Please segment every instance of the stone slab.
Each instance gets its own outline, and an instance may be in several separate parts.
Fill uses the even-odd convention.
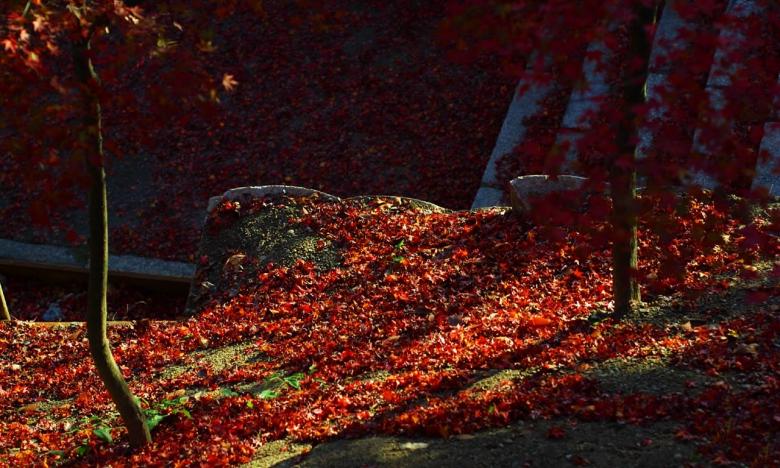
[[[780,122],[770,122],[765,124],[764,131],[764,136],[760,148],[760,154],[767,156],[760,158],[756,168],[756,175],[753,182],[753,189],[766,189],[770,195],[776,197],[780,196]]]
[[[572,91],[568,105],[561,124],[562,128],[573,129],[590,128],[591,124],[586,117],[590,113],[598,110],[605,96],[609,94],[610,88],[604,68],[604,64],[613,60],[613,55],[603,41],[596,40],[589,44],[582,67],[582,77]]]
[[[581,138],[587,133],[588,129],[564,129],[556,135],[555,145],[559,146],[568,145],[564,158],[564,161],[560,171],[566,173],[574,173],[577,165],[578,151],[577,146]]]
[[[472,205],[472,209],[483,208],[487,207],[498,206],[502,204],[504,195],[502,190],[496,188],[483,186],[479,189]]]
[[[684,65],[667,61],[663,58],[674,48],[683,46],[682,42],[678,36],[680,29],[694,27],[680,16],[674,7],[675,0],[671,0],[666,2],[657,26],[653,42],[650,60],[650,68],[651,72],[659,72],[663,73],[667,72],[675,67]]]
[[[592,121],[588,117],[598,112],[606,94],[601,96],[586,97],[582,98],[582,91],[575,90],[570,99],[565,113],[560,126],[565,129],[587,129],[592,128]]]
[[[731,77],[743,69],[742,64],[729,60],[730,50],[735,50],[733,49],[746,39],[742,31],[737,28],[723,28],[719,33],[719,46],[715,52],[713,62],[707,82],[708,86],[720,86],[724,87],[731,85]],[[755,15],[762,15],[764,10],[763,6],[757,0],[731,0],[728,5],[726,14],[738,19],[743,19]]]
[[[553,193],[580,190],[587,180],[587,178],[571,175],[559,175],[554,179],[547,175],[525,175],[513,179],[510,183],[511,189],[510,191],[512,208],[518,213],[529,212],[533,207],[534,198],[539,198]],[[583,201],[585,197],[581,197],[577,201]],[[576,209],[578,207],[568,207]]]
[[[67,247],[48,245],[33,244],[4,239],[0,239],[0,264],[12,268],[16,265],[20,268],[50,270],[69,272],[84,273],[88,272],[88,261],[80,250]],[[134,278],[151,277],[158,279],[179,282],[188,282],[194,274],[195,266],[189,263],[155,259],[129,255],[109,255],[109,275]]]
[[[521,81],[516,89],[506,115],[482,180],[483,184],[495,184],[497,180],[496,169],[496,164],[499,158],[511,152],[524,136],[526,129],[523,123],[525,118],[533,115],[538,109],[538,105],[553,88],[547,84],[531,84]],[[531,86],[521,94],[520,90],[526,86]]]
[[[523,120],[537,112],[539,103],[553,90],[552,84],[532,83],[522,80],[518,84],[504,120],[493,150],[482,177],[482,186],[491,187],[500,191],[497,174],[498,161],[505,155],[510,153],[522,141],[526,131]],[[490,206],[494,206],[493,203],[499,203],[502,197],[496,198],[492,191],[487,191],[481,196],[476,196],[471,208],[480,208]],[[527,87],[522,94],[518,91]]]

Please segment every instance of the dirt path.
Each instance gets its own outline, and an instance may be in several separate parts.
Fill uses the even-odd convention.
[[[517,422],[504,428],[444,439],[411,439],[396,437],[376,437],[328,442],[313,447],[301,444],[289,444],[279,441],[266,445],[257,452],[256,460],[244,467],[362,467],[371,466],[394,467],[470,467],[525,466],[552,467],[556,466],[639,467],[677,466],[689,463],[701,463],[701,458],[696,454],[694,445],[676,441],[674,437],[675,423],[665,422],[644,426],[637,426],[613,423],[569,423],[565,421]],[[565,432],[560,439],[549,438],[559,428]]]

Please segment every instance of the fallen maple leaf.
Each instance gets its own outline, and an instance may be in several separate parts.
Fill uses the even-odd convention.
[[[238,82],[233,78],[235,77],[231,74],[227,74],[227,73],[223,75],[222,81],[222,85],[225,89],[227,91],[233,91],[238,84]]]
[[[534,316],[530,318],[529,322],[532,326],[537,327],[541,327],[548,326],[552,324],[552,320],[549,319],[544,317],[538,316]]]

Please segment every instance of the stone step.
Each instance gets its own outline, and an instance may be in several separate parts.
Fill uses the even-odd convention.
[[[678,0],[670,0],[665,2],[664,10],[661,13],[654,37],[649,66],[650,72],[655,73],[667,74],[677,67],[685,65],[669,59],[670,54],[673,50],[681,45],[679,35],[680,31],[691,26],[684,18],[682,18],[674,6]]]
[[[780,197],[780,122],[767,122],[764,127],[764,134],[760,149],[760,154],[766,157],[760,156],[756,169],[756,175],[753,181],[753,190],[766,189],[771,196]]]
[[[718,116],[718,111],[723,109],[727,103],[727,93],[735,78],[740,74],[748,72],[744,63],[733,59],[733,50],[749,39],[739,27],[751,16],[762,16],[764,12],[763,6],[757,0],[731,0],[728,5],[727,14],[738,20],[735,27],[734,23],[728,27],[721,29],[719,33],[719,45],[714,54],[713,63],[708,76],[706,90],[709,97],[708,108],[714,111],[711,115]],[[692,145],[693,150],[699,154],[707,155],[716,152],[717,148],[709,147],[704,140],[701,129],[696,129]],[[714,189],[718,184],[714,178],[700,171],[692,171],[691,176],[691,182],[708,189]],[[767,182],[766,166],[757,166],[754,185]],[[722,120],[718,123],[726,128],[732,127],[733,123]],[[766,119],[772,119],[773,115],[767,115]],[[774,113],[778,112],[775,105]],[[762,51],[752,51],[757,54]]]
[[[576,144],[592,126],[590,118],[608,95],[610,88],[593,52],[604,51],[604,46],[597,41],[589,46],[587,58],[583,62],[581,83],[572,90],[556,139],[557,144],[570,144],[561,173],[576,174]],[[484,207],[498,204],[503,198],[506,187],[499,186],[496,176],[496,167],[500,158],[522,142],[527,130],[521,120],[534,114],[540,101],[549,94],[553,86],[542,87],[537,84],[537,91],[527,98],[515,95],[483,177],[483,182],[474,201],[473,207]],[[683,39],[677,36],[683,30],[702,27],[687,21],[676,11],[673,0],[667,2],[660,18],[653,44],[647,87],[647,99],[658,99],[668,81],[669,74],[677,67],[685,67],[686,63],[676,63],[679,57],[665,58],[669,52],[680,45]],[[713,65],[706,79],[706,85],[713,108],[722,103],[723,89],[730,85],[732,75],[740,70],[740,65],[729,59],[728,46],[742,37],[739,30],[724,30],[719,32],[720,36],[719,47],[714,51]],[[761,161],[758,167],[754,186],[767,188],[773,195],[778,193],[778,177],[770,168],[777,165],[778,151],[777,122],[779,109],[776,101],[772,116],[766,116],[773,121],[767,124],[761,147],[770,157]],[[730,0],[725,12],[739,18],[745,18],[749,15],[761,14],[760,2],[756,0]],[[639,129],[638,157],[642,158],[653,143],[653,135],[647,127]],[[691,181],[707,188],[714,188],[715,182],[704,174],[692,173]],[[669,108],[660,105],[648,118],[653,119],[663,119],[667,117]],[[700,144],[697,139],[698,132],[694,132],[694,138],[689,143],[694,149]]]
[[[744,64],[732,60],[730,54],[740,43],[744,43],[747,38],[739,28],[730,27],[721,29],[719,33],[719,46],[715,53],[713,62],[707,82],[707,87],[728,87],[731,83],[732,77],[744,69]],[[754,15],[761,15],[765,12],[763,6],[757,0],[731,0],[728,6],[727,13],[739,21]]]
[[[521,80],[516,89],[504,120],[493,150],[483,175],[481,185],[472,204],[472,209],[500,205],[505,190],[499,183],[497,175],[497,166],[499,161],[504,155],[509,154],[524,138],[526,130],[523,120],[527,117],[534,115],[537,111],[542,100],[553,91],[553,85],[539,83],[535,80],[531,82]]]
[[[557,135],[556,145],[569,145],[561,173],[576,174],[577,143],[593,126],[592,120],[611,91],[605,72],[600,65],[615,59],[602,41],[596,41],[588,47],[588,58],[583,62],[582,79],[583,86],[577,88],[572,92],[562,123],[562,131]],[[661,13],[653,43],[650,64],[650,72],[647,83],[647,99],[657,98],[660,89],[666,82],[667,75],[676,66],[682,66],[666,59],[666,55],[675,47],[680,47],[679,31],[693,26],[682,18],[671,5],[673,1],[668,3]],[[652,134],[645,128],[639,130],[639,143],[638,152],[640,157],[652,143]],[[663,119],[667,111],[663,108],[658,108],[649,117],[653,119]],[[601,52],[601,56],[593,56],[593,52]]]
[[[43,279],[66,279],[85,278],[88,272],[88,258],[85,250],[60,246],[33,244],[4,239],[0,239],[0,272],[11,275],[25,275]],[[184,291],[188,290],[195,268],[193,264],[127,255],[109,255],[109,277],[152,287],[171,288]]]

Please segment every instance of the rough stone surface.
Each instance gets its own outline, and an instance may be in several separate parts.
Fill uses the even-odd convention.
[[[582,66],[582,81],[573,89],[561,126],[567,129],[576,129],[591,128],[592,122],[587,118],[589,113],[598,111],[600,107],[604,97],[608,95],[610,88],[605,71],[601,65],[611,60],[612,54],[605,44],[600,41],[594,41],[588,46],[588,50]]]
[[[497,163],[505,155],[511,152],[524,138],[526,129],[522,121],[527,117],[533,115],[537,110],[539,104],[552,90],[552,86],[547,84],[527,83],[521,81],[518,85],[506,115],[499,134],[482,178],[482,186],[497,189],[500,193],[500,187],[497,178]],[[497,205],[502,197],[495,198],[493,189],[476,196],[471,208],[479,208]],[[521,94],[517,91],[526,86],[531,86],[528,90]]]
[[[56,269],[60,268],[72,271],[86,271],[88,267],[87,259],[80,250],[66,247],[32,244],[4,239],[0,239],[0,261],[39,265]],[[193,277],[195,266],[188,263],[162,260],[126,255],[110,255],[109,260],[109,274],[122,275],[144,275],[166,277],[173,279],[181,279]]]
[[[776,93],[776,94],[773,100],[773,111],[770,119],[774,121],[780,121],[780,93]],[[775,89],[780,89],[780,73],[778,73],[776,84],[777,88]]]
[[[85,267],[86,261],[73,249],[56,246],[31,244],[5,239],[0,239],[0,259],[22,261],[32,263],[45,263],[53,265],[72,266]]]
[[[502,202],[503,196],[503,192],[499,189],[492,187],[488,187],[482,186],[478,191],[472,206],[472,209],[495,206],[499,206]]]
[[[731,83],[731,77],[743,69],[744,64],[730,60],[733,55],[729,52],[733,50],[747,39],[742,32],[733,28],[722,28],[719,34],[719,46],[715,52],[713,62],[707,82],[708,86],[729,86]],[[746,18],[755,15],[763,15],[763,6],[757,0],[730,0],[727,10],[727,14],[732,15],[737,18]]]
[[[657,26],[652,48],[650,63],[650,69],[654,72],[667,72],[676,66],[681,66],[665,59],[665,57],[672,48],[681,46],[678,34],[681,29],[690,27],[674,8],[668,7],[674,2],[666,2],[666,7],[664,8]]]
[[[576,162],[577,158],[576,143],[592,125],[586,118],[589,112],[597,109],[600,100],[609,90],[609,86],[591,58],[583,62],[582,85],[573,90],[556,139],[556,144],[571,143],[562,171],[577,174]],[[540,90],[539,100],[531,102],[522,101],[515,96],[484,174],[482,184],[474,199],[473,208],[499,205],[503,199],[501,188],[496,180],[496,163],[505,154],[509,152],[521,141],[526,132],[521,120],[527,115],[532,115],[538,103],[550,90]],[[665,58],[669,50],[687,46],[679,35],[682,30],[694,30],[700,26],[684,21],[673,7],[673,2],[667,2],[656,30],[651,57],[650,72],[646,85],[647,99],[657,99],[672,70],[685,64],[673,62]],[[776,96],[771,124],[767,123],[761,149],[771,156],[759,162],[753,188],[764,187],[774,196],[780,195],[780,176],[777,172],[777,167],[780,162],[780,140],[777,121],[780,117],[780,96]],[[725,58],[731,43],[740,39],[738,31],[722,30],[720,34],[721,44],[715,52],[715,63],[709,73],[707,90],[711,107],[717,110],[724,105],[723,92],[731,81],[729,77],[739,68],[739,64],[726,63]],[[728,12],[739,17],[761,14],[761,7],[756,0],[729,0]],[[639,128],[637,154],[638,159],[645,157],[655,138],[647,127]],[[692,172],[687,182],[708,189],[714,189],[717,184],[715,180],[701,172]],[[648,117],[652,120],[668,118],[668,106],[657,106]],[[700,138],[700,131],[694,134],[693,148],[704,155],[708,152]],[[597,41],[588,46],[591,52],[599,50],[603,47]]]
[[[510,182],[511,188],[510,192],[512,208],[519,213],[529,212],[533,206],[534,199],[554,193],[566,191],[580,190],[587,179],[583,177],[571,175],[560,175],[554,180],[547,175],[529,175],[517,177]]]
[[[563,164],[559,169],[561,172],[574,173],[578,172],[576,168],[578,164],[578,151],[577,146],[587,131],[586,129],[570,129],[562,129],[557,133],[555,144],[560,147],[567,146]]]
[[[765,124],[764,135],[760,150],[761,154],[767,157],[760,159],[756,169],[756,174],[753,184],[754,189],[764,188],[768,190],[769,194],[773,196],[780,196],[780,122],[772,122]]]
[[[189,263],[173,261],[167,261],[143,257],[124,255],[112,255],[109,261],[109,272],[120,273],[134,273],[158,276],[179,277],[192,277],[195,269],[194,265]]]
[[[312,189],[297,186],[279,185],[265,185],[261,186],[249,186],[236,188],[226,191],[223,195],[210,198],[208,203],[207,212],[211,212],[222,200],[236,200],[248,196],[254,198],[273,195],[304,196],[310,196],[315,194],[329,201],[338,201],[340,198],[329,194]]]
[[[598,112],[602,104],[604,95],[584,98],[579,95],[575,96],[575,93],[582,93],[575,90],[570,98],[566,111],[562,120],[561,127],[567,129],[581,129],[592,128],[592,121],[588,117]]]

